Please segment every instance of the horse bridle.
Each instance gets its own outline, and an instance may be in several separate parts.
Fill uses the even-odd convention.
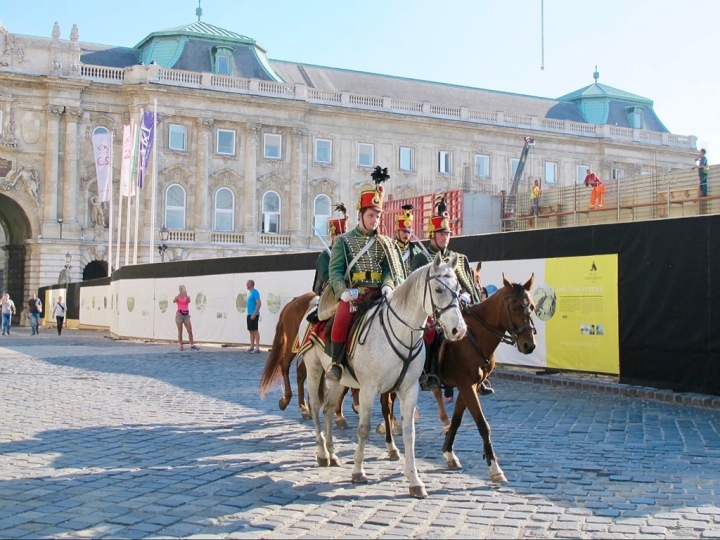
[[[520,335],[530,329],[534,335],[538,333],[531,317],[532,310],[529,301],[525,302],[522,298],[523,294],[514,294],[512,295],[506,295],[503,300],[505,302],[508,320],[511,331],[498,329],[490,325],[473,312],[468,309],[463,311],[469,314],[479,321],[484,327],[500,339],[500,341],[512,346],[516,345]],[[514,323],[510,311],[510,300],[517,299],[523,308],[527,323],[524,326],[517,328]]]

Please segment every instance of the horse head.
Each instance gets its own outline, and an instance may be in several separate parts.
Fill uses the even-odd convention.
[[[534,280],[534,273],[524,285],[510,282],[503,273],[503,281],[504,303],[507,308],[507,316],[502,317],[504,330],[510,334],[520,353],[527,354],[532,353],[536,347],[535,336],[536,330],[532,320],[532,316],[535,306],[529,292],[532,288]]]
[[[462,339],[467,331],[467,327],[461,313],[459,301],[460,287],[455,272],[458,262],[458,256],[454,254],[448,262],[444,262],[439,252],[429,267],[425,284],[425,303],[430,302],[430,309],[426,312],[431,313],[437,324],[439,324],[448,340],[455,341]]]

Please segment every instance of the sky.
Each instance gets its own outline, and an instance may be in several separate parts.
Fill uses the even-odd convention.
[[[716,30],[720,15],[720,0],[544,0],[544,70],[541,70],[541,0],[202,0],[203,21],[254,38],[267,49],[269,58],[370,72],[546,97],[556,98],[592,83],[592,72],[598,67],[600,82],[653,100],[655,112],[671,133],[698,136],[698,147],[707,147],[710,163],[720,163],[720,53]],[[26,3],[0,0],[0,21],[12,33],[50,37],[54,21],[59,21],[62,39],[68,39],[72,25],[77,23],[81,41],[132,47],[152,32],[196,21],[197,0],[125,0],[118,2],[31,0],[32,16]]]

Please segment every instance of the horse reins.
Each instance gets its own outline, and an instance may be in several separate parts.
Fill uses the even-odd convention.
[[[511,331],[505,330],[500,330],[494,327],[481,318],[476,314],[468,309],[463,310],[480,322],[483,326],[504,343],[512,346],[516,346],[519,335],[530,329],[534,334],[538,334],[530,316],[530,305],[521,301],[528,323],[518,329],[514,323],[511,316],[509,299],[515,299],[520,300],[520,295],[514,294],[508,298],[507,296],[503,299],[507,309],[507,314]]]

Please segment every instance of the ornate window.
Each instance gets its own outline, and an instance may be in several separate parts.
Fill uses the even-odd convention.
[[[358,167],[372,167],[374,164],[374,145],[367,143],[358,143]]]
[[[236,152],[235,149],[236,143],[235,139],[237,133],[233,130],[217,129],[216,154],[223,155],[234,156]]]
[[[234,194],[229,188],[220,188],[215,195],[215,217],[214,230],[224,232],[234,232]]]
[[[264,134],[264,158],[269,159],[281,159],[282,155],[281,149],[282,145],[282,136],[278,134]]]
[[[475,176],[479,178],[489,178],[489,155],[475,154]]]
[[[511,168],[510,179],[511,182],[514,181],[515,175],[519,166],[520,160],[516,158],[511,158],[510,161]]]
[[[557,178],[557,163],[552,161],[545,161],[545,182],[549,184],[556,184],[558,179]]]
[[[590,169],[589,165],[577,165],[576,168],[576,180],[578,184],[582,184],[587,174],[587,170]]]
[[[324,237],[328,235],[328,225],[331,214],[331,202],[329,196],[320,194],[322,195],[317,195],[314,201],[314,226],[318,234]]]
[[[234,48],[227,46],[216,46],[211,49],[212,67],[213,73],[224,75],[234,75],[234,69],[233,54]]]
[[[270,234],[280,234],[280,219],[281,203],[280,196],[275,191],[268,191],[263,195],[262,204],[262,232]]]
[[[186,195],[184,188],[178,184],[173,184],[166,189],[165,206],[165,226],[169,229],[174,229],[185,230]]]
[[[325,139],[315,139],[315,162],[323,164],[332,164],[332,141]]]
[[[168,131],[168,146],[170,150],[180,151],[185,152],[187,149],[187,129],[185,126],[178,124],[169,124]]]
[[[399,170],[404,171],[414,171],[413,149],[408,147],[399,147]]]
[[[444,151],[438,151],[438,172],[442,174],[452,174],[452,156],[450,152]]]
[[[93,129],[92,135],[110,133],[110,132],[106,127],[102,126],[97,126],[97,127]]]

